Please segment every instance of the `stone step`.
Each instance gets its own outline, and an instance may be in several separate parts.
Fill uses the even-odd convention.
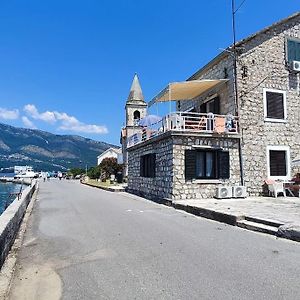
[[[259,223],[270,226],[275,227],[279,227],[284,224],[277,221],[265,219],[262,219],[254,217],[245,216],[245,220],[257,223]]]
[[[278,230],[278,226],[272,226],[261,223],[259,223],[247,220],[239,220],[241,221],[237,221],[236,225],[239,227],[254,231],[270,234],[275,235],[277,235]]]

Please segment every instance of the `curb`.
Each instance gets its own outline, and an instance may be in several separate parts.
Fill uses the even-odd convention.
[[[208,219],[214,220],[219,222],[224,223],[242,228],[252,231],[265,233],[271,235],[278,237],[295,241],[300,243],[300,226],[289,224],[284,224],[279,226],[273,225],[274,230],[266,230],[262,228],[263,225],[270,226],[271,221],[262,219],[256,221],[256,224],[249,226],[242,225],[242,221],[246,221],[248,219],[253,219],[252,217],[243,215],[236,215],[223,213],[208,209],[204,208],[186,205],[180,204],[175,202],[170,199],[164,199],[164,204],[172,207],[176,209],[182,210],[188,213]]]
[[[16,237],[14,241],[3,265],[0,271],[0,299],[7,299],[10,289],[15,270],[16,265],[17,261],[18,252],[23,242],[24,236],[27,226],[28,221],[34,207],[35,202],[37,198],[38,190],[39,192],[39,186],[37,182],[37,185],[29,203],[26,209],[18,231]]]
[[[176,203],[172,202],[172,206],[173,208],[183,210],[194,215],[213,220],[231,225],[236,226],[238,221],[244,219],[244,216],[237,216],[223,213],[212,210],[186,205]]]
[[[125,192],[125,188],[115,188],[111,187],[97,186],[87,183],[83,182],[80,183],[91,187],[97,188],[108,191],[113,192]]]

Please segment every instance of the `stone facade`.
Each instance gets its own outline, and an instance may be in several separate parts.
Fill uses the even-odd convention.
[[[264,181],[268,178],[267,151],[267,146],[288,146],[290,150],[290,161],[300,154],[300,140],[299,135],[300,119],[299,74],[293,73],[287,63],[286,44],[286,38],[291,37],[300,39],[300,14],[295,17],[280,23],[241,42],[237,46],[239,53],[237,61],[237,75],[239,116],[242,141],[242,150],[245,184],[250,195],[257,196],[262,194]],[[224,53],[190,78],[190,80],[209,79],[224,79],[225,69],[229,80],[227,84],[217,91],[213,90],[193,101],[181,102],[181,108],[187,109],[193,106],[197,108],[212,94],[217,93],[221,100],[221,114],[234,113],[234,86],[233,59],[232,55]],[[267,121],[264,116],[264,106],[263,93],[264,89],[273,89],[286,91],[287,118],[285,122]],[[290,177],[299,172],[299,168],[290,166]]]
[[[200,113],[200,105],[217,95],[220,100],[220,113],[224,115],[230,113],[239,116],[239,137],[194,135],[189,136],[185,133],[170,133],[133,147],[129,152],[129,190],[154,198],[186,199],[211,197],[215,195],[216,186],[222,184],[239,185],[241,171],[239,157],[242,157],[242,164],[245,184],[249,195],[254,196],[262,195],[264,182],[269,177],[268,166],[268,147],[285,147],[287,155],[287,179],[300,171],[300,167],[292,167],[290,162],[296,157],[300,155],[300,74],[292,71],[287,60],[287,38],[300,38],[300,13],[295,15],[277,23],[246,39],[237,44],[237,72],[238,100],[235,104],[233,48],[229,48],[188,79],[189,80],[212,79],[228,79],[227,83],[203,94],[193,101],[181,101],[177,103],[177,110],[185,111],[192,108]],[[229,180],[223,182],[209,181],[187,181],[184,177],[184,151],[194,145],[207,145],[218,146],[230,151],[230,163],[231,175]],[[264,93],[265,89],[273,89],[283,91],[286,95],[286,118],[280,121],[266,119],[265,112]],[[139,176],[139,157],[148,151],[157,153],[157,178],[143,178]],[[239,141],[241,146],[239,152]]]
[[[223,185],[227,186],[232,185],[239,185],[240,180],[238,146],[238,136],[220,138],[210,134],[208,135],[191,133],[181,134],[183,133],[166,132],[166,133],[153,139],[129,148],[129,162],[128,191],[151,199],[157,200],[166,198],[169,199],[183,199],[206,198],[211,198],[215,196],[217,186]],[[186,180],[185,175],[185,150],[193,149],[193,147],[205,147],[218,148],[229,151],[230,159],[230,179],[206,180]],[[152,178],[140,177],[140,156],[150,153],[156,153],[156,176]]]
[[[267,146],[288,146],[290,151],[290,160],[294,159],[300,152],[300,139],[299,135],[300,123],[300,100],[297,79],[298,74],[292,72],[289,67],[287,62],[286,45],[286,38],[291,37],[295,37],[300,38],[300,16],[297,17],[274,27],[262,33],[257,35],[248,41],[242,44],[244,50],[238,60],[238,86],[240,105],[240,124],[242,132],[242,148],[244,160],[245,179],[245,183],[251,195],[259,195],[262,191],[262,184],[268,176],[267,169]],[[287,116],[285,122],[277,122],[264,120],[264,107],[263,94],[264,88],[281,90],[286,92],[286,104]],[[292,176],[300,170],[291,167],[290,176]],[[242,73],[244,69],[248,70],[246,76]]]

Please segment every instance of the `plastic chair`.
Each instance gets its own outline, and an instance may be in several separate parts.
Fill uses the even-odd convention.
[[[283,182],[277,182],[274,180],[270,180],[270,179],[265,181],[268,186],[269,193],[270,197],[272,194],[276,199],[278,195],[278,194],[282,193],[285,198],[286,196],[286,194],[284,184]]]

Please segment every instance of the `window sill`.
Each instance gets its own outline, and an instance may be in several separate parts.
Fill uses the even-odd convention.
[[[218,179],[194,179],[193,178],[192,183],[203,184],[217,184],[222,183],[222,181]]]
[[[264,120],[265,122],[276,123],[287,123],[287,120],[285,119],[277,119],[269,118],[265,118]]]

